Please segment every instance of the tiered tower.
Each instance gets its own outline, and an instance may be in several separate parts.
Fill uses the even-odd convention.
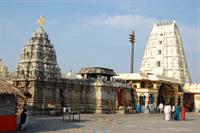
[[[165,22],[154,24],[153,28],[149,36],[146,47],[142,62],[140,71],[143,73],[152,73],[158,75],[160,75],[177,79],[182,83],[189,83],[192,81],[191,80],[187,65],[184,52],[183,45],[179,32],[177,25],[175,21],[171,21],[173,22]]]
[[[60,100],[59,97],[59,89],[57,86],[57,82],[59,82],[61,75],[60,69],[57,64],[56,58],[56,54],[53,46],[50,41],[48,37],[48,35],[44,30],[42,26],[44,22],[44,17],[40,17],[39,21],[38,22],[40,26],[37,30],[33,32],[31,39],[27,42],[26,46],[23,48],[20,60],[15,71],[13,80],[15,85],[19,88],[27,95],[31,97],[28,101],[27,104],[31,106],[37,106],[39,109],[42,105],[43,108],[47,106],[47,104],[51,104],[55,105],[57,104],[56,102]]]
[[[8,69],[6,65],[5,65],[1,59],[0,60],[0,77],[5,78],[8,76]]]

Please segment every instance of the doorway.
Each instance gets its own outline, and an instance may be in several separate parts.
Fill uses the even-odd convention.
[[[194,109],[194,94],[188,93],[184,93],[183,98],[183,104],[186,109],[186,111],[192,112]]]
[[[158,93],[158,97],[157,102],[158,100],[157,105],[159,105],[161,103],[165,104],[163,105],[168,104],[175,105],[175,88],[170,84],[161,84],[161,86],[159,88]]]

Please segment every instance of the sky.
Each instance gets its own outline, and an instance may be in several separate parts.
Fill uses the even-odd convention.
[[[118,73],[126,73],[130,71],[130,52],[129,33],[134,29],[136,37],[134,63],[134,72],[139,72],[140,67],[148,37],[152,28],[153,24],[158,22],[176,20],[182,39],[187,62],[192,80],[195,83],[200,83],[200,32],[200,2],[197,0],[119,0],[28,0],[30,1],[22,0],[0,0],[0,57],[8,67],[9,71],[14,72],[17,64],[19,61],[22,49],[25,47],[26,43],[31,37],[34,30],[38,28],[37,20],[42,14],[45,18],[44,30],[49,34],[49,37],[56,51],[58,64],[64,74],[71,71],[76,72],[85,67],[91,67],[95,66],[112,68]]]

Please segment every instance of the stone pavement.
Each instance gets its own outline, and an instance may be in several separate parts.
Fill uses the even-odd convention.
[[[93,114],[82,114],[81,117],[81,121],[76,121],[70,122],[66,120],[65,122],[62,121],[62,117],[31,117],[30,120],[29,124],[25,131],[17,131],[18,133],[22,132],[23,133],[39,132],[44,133],[48,132],[67,133],[200,133],[200,113],[187,113],[187,120],[185,121],[167,121],[163,120],[163,115],[157,114],[148,114],[150,115],[139,113],[141,114],[128,114],[124,115],[114,114],[105,114],[101,115]]]

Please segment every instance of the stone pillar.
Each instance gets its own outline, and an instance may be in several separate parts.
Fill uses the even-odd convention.
[[[183,95],[180,96],[181,100],[181,106],[183,106]]]
[[[144,93],[145,97],[146,97],[145,100],[145,104],[149,102],[149,93]]]
[[[200,94],[195,94],[194,97],[194,106],[195,112],[200,112]]]
[[[157,106],[158,102],[157,104],[158,100],[157,102],[158,97],[158,93],[155,93],[154,96],[154,105],[157,109]]]
[[[136,101],[140,102],[140,93],[136,93]]]
[[[96,92],[96,100],[97,100],[96,104],[96,108],[95,113],[102,113],[102,108],[103,104],[102,106],[102,100],[104,100],[103,95],[102,97],[103,91],[102,93],[103,89],[102,87],[97,87],[95,88]]]
[[[178,99],[179,95],[177,94],[176,93],[175,100],[175,105],[178,105]]]
[[[146,108],[148,103],[149,105],[149,95],[150,97],[149,93],[144,93],[145,97],[145,106]]]
[[[97,75],[97,80],[100,80],[101,78],[101,76],[99,75]]]
[[[157,89],[157,84],[155,83],[153,83],[153,89]]]
[[[141,88],[141,84],[139,83],[135,84],[138,86],[136,87],[140,89]]]

